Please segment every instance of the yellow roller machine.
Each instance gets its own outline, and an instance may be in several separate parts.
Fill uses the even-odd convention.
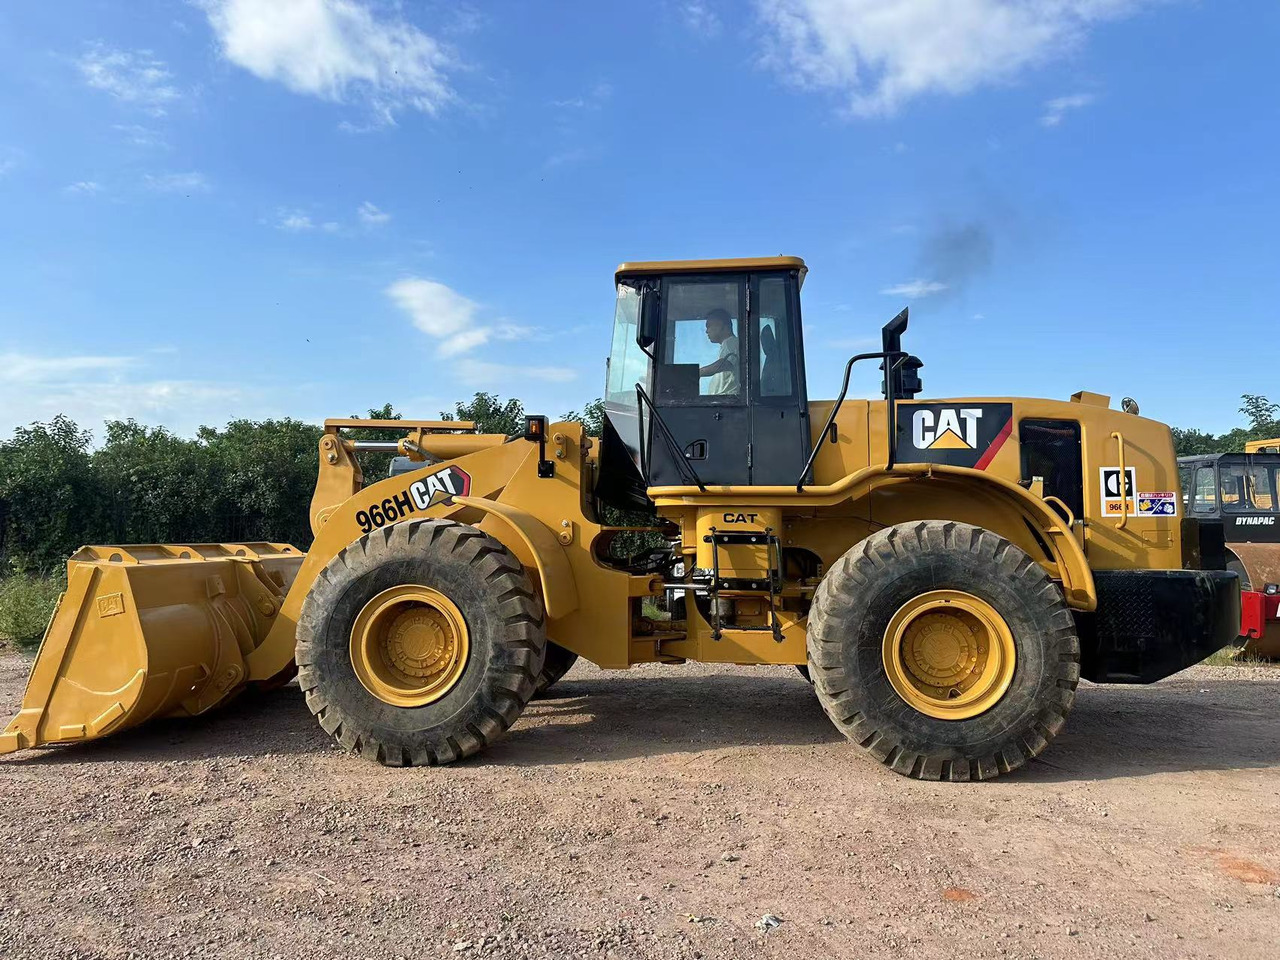
[[[523,436],[483,435],[456,423],[327,421],[310,519],[316,538],[305,558],[282,544],[86,548],[69,561],[69,588],[44,640],[21,711],[0,737],[0,752],[103,736],[152,716],[202,712],[252,684],[278,683],[294,669],[311,713],[346,749],[392,765],[444,763],[475,753],[509,729],[536,691],[552,685],[578,655],[608,669],[690,661],[795,665],[807,673],[830,720],[850,739],[901,774],[930,779],[986,779],[1026,764],[1063,728],[1080,676],[1100,682],[1146,683],[1197,662],[1234,638],[1240,619],[1237,578],[1225,570],[1201,570],[1182,515],[1170,430],[1085,391],[1063,401],[998,397],[919,399],[921,361],[902,350],[906,311],[883,328],[881,349],[851,358],[835,401],[808,398],[799,297],[806,267],[798,257],[623,264],[615,276],[617,299],[601,436],[586,437],[581,424],[530,418]],[[355,457],[370,445],[346,436],[351,426],[379,427],[416,469],[366,483]],[[650,510],[649,546],[632,556],[624,552],[608,508]],[[850,373],[858,364],[880,368],[881,399],[848,398]],[[645,616],[645,601],[657,602],[670,619]]]

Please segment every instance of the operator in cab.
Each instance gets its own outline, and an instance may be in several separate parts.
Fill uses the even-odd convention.
[[[716,396],[737,395],[739,391],[739,340],[734,334],[729,312],[721,308],[714,308],[706,314],[706,334],[710,342],[719,345],[718,358],[713,362],[699,368],[699,377],[704,378],[711,377],[711,382],[702,395]]]

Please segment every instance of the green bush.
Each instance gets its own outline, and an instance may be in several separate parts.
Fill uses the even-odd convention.
[[[40,642],[63,587],[59,581],[51,578],[38,578],[16,575],[0,580],[0,638],[11,640],[20,646],[31,647]]]

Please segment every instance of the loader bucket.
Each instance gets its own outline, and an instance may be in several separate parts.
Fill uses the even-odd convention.
[[[52,616],[29,677],[21,709],[0,734],[0,755],[44,744],[90,740],[133,727],[154,717],[198,715],[237,694],[246,684],[245,657],[266,637],[305,555],[288,544],[248,543],[244,544],[145,545],[84,547],[68,561],[68,585]]]

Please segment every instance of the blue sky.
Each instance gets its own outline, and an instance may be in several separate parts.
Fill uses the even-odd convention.
[[[409,416],[432,416],[481,388],[555,416],[600,395],[612,313],[611,271],[620,260],[798,254],[811,265],[804,300],[810,394],[834,395],[841,366],[904,304],[913,310],[908,345],[923,358],[927,395],[1067,395],[1080,388],[1139,399],[1147,416],[1218,431],[1236,425],[1240,392],[1280,395],[1273,345],[1280,291],[1280,101],[1276,62],[1280,4],[1231,0],[786,0],[623,3],[448,3],[369,0],[10,1],[0,11],[0,431],[63,411],[98,431],[103,418],[131,416],[185,433],[235,417],[339,417],[390,401]]]

